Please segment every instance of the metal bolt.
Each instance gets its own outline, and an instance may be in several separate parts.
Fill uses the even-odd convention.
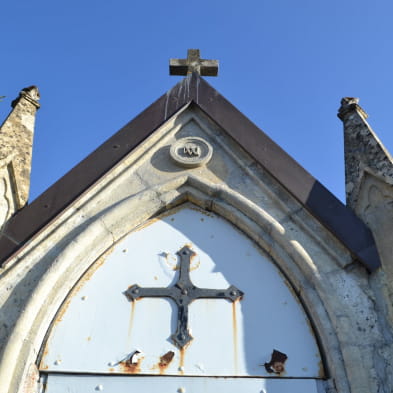
[[[103,385],[101,384],[99,385],[97,385],[95,389],[95,390],[99,391],[103,391],[104,389]]]
[[[86,300],[87,298],[87,296],[83,296],[82,295],[81,300]]]
[[[137,289],[135,289],[132,291],[134,294],[138,294],[139,293],[139,289],[135,288]]]
[[[178,393],[185,393],[186,391],[187,390],[183,387],[181,387],[178,389]]]
[[[182,366],[180,366],[178,370],[182,372],[183,371],[186,369]]]
[[[180,340],[185,340],[185,338],[186,338],[184,334],[181,334],[179,337]]]
[[[111,367],[116,365],[116,363],[112,361],[108,363],[108,367],[109,365]]]
[[[61,362],[61,360],[57,360],[53,363],[56,365],[59,365]]]
[[[184,295],[187,295],[188,293],[187,289],[182,289],[181,293]]]
[[[231,296],[237,296],[237,292],[236,291],[232,291],[230,292]]]
[[[125,253],[128,251],[127,249],[123,249],[122,252]]]

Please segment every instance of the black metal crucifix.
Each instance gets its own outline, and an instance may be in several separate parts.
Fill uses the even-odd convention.
[[[196,253],[187,246],[185,246],[176,253],[180,256],[179,276],[178,280],[174,286],[165,288],[154,287],[150,288],[146,288],[140,287],[136,284],[129,287],[125,294],[131,302],[143,297],[168,297],[175,301],[178,307],[177,330],[171,337],[175,344],[180,348],[185,347],[193,338],[189,332],[188,327],[188,307],[190,303],[197,299],[209,298],[216,299],[227,299],[233,302],[242,297],[244,293],[232,285],[226,289],[209,289],[199,288],[194,285],[190,278],[190,264],[191,258]]]
[[[195,72],[203,76],[217,76],[218,72],[218,60],[208,60],[200,58],[200,49],[188,49],[187,55],[187,59],[170,59],[170,75],[186,75]]]

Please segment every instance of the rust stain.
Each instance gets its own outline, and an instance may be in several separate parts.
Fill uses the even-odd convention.
[[[109,372],[115,372],[115,369],[113,368],[109,368]]]
[[[185,347],[184,347],[180,349],[180,356],[179,367],[179,371],[181,375],[184,375],[184,368],[185,352]]]
[[[234,359],[234,364],[235,372],[237,375],[238,371],[238,339],[237,318],[237,314],[236,310],[238,301],[234,301],[236,302],[232,302],[232,315],[233,335],[233,339]]]
[[[124,373],[133,374],[137,374],[141,372],[141,368],[140,365],[142,359],[141,359],[137,361],[139,362],[133,363],[131,363],[130,360],[124,361],[119,363],[119,366],[122,372],[123,371]]]
[[[321,378],[325,378],[325,371],[324,366],[322,361],[321,359],[318,363],[319,370],[318,371],[318,376]]]
[[[88,336],[87,339],[87,341],[91,341],[91,336]]]
[[[39,372],[35,363],[32,363],[29,367],[28,372],[25,379],[23,383],[23,387],[21,391],[25,393],[34,392],[38,391],[37,390],[37,383],[39,379]]]
[[[138,232],[147,227],[148,227],[158,221],[161,220],[162,216],[154,218],[153,218],[135,227],[130,233]]]
[[[158,364],[158,367],[160,371],[160,374],[164,374],[166,370],[172,361],[174,357],[175,353],[172,351],[168,351],[168,352],[160,357],[160,360]]]
[[[186,207],[190,209],[191,210],[196,211],[208,217],[215,218],[216,216],[212,213],[202,209],[197,206],[193,205],[190,205]]]
[[[165,252],[160,253],[162,254],[158,254],[163,258],[164,258],[166,264],[171,270],[175,271],[179,269],[179,268],[177,265],[177,257],[170,254],[171,253]]]
[[[191,255],[190,260],[190,272],[195,270],[199,268],[201,262],[199,258],[194,264],[195,259],[198,255],[194,250],[194,254]],[[187,245],[191,248],[191,244]]]
[[[134,320],[135,310],[135,305],[136,301],[131,301],[131,309],[129,323],[127,337],[128,344],[130,344],[131,337]]]
[[[144,357],[143,353],[138,350],[137,349],[134,353],[125,360],[119,362],[119,366],[122,371],[129,374],[137,374],[141,372],[141,363]]]
[[[289,357],[285,354],[279,351],[274,349],[272,353],[270,362],[263,365],[268,373],[273,373],[277,375],[281,376],[285,374],[285,363],[288,358]]]
[[[164,260],[166,264],[171,270],[175,271],[179,270],[180,266],[177,256],[171,254],[167,252],[162,252],[162,253],[158,255],[161,256]],[[200,259],[198,259],[195,263],[195,258],[197,255],[196,253],[190,256],[190,271],[192,271],[198,269],[200,265]],[[183,246],[188,246],[189,248],[193,247],[191,243],[188,243]],[[156,275],[154,278],[156,281],[158,278]]]

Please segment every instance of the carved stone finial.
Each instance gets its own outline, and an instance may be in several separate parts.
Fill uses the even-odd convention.
[[[13,108],[7,118],[1,126],[0,131],[0,159],[12,166],[12,172],[7,173],[6,180],[8,185],[7,189],[12,189],[13,199],[16,201],[15,208],[17,210],[23,207],[27,202],[29,193],[32,151],[32,147],[34,131],[36,110],[40,107],[38,102],[40,95],[37,86],[30,86],[21,90],[18,96],[11,104]]]
[[[341,120],[345,120],[346,115],[356,110],[360,112],[364,118],[368,117],[367,113],[358,105],[359,101],[359,98],[351,97],[343,97],[341,101],[341,107],[339,108],[338,115],[337,115]]]
[[[32,85],[21,90],[18,97],[14,100],[12,101],[11,106],[14,108],[22,97],[31,103],[38,108],[41,106],[38,102],[40,98],[40,94],[37,86],[33,85]]]

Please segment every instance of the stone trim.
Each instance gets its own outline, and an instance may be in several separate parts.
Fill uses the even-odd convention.
[[[343,360],[340,342],[333,324],[330,306],[322,285],[323,278],[311,257],[300,244],[292,241],[281,225],[266,212],[236,192],[224,186],[215,185],[193,176],[181,176],[167,183],[148,189],[113,206],[95,218],[77,234],[54,256],[49,269],[45,272],[33,291],[26,299],[26,303],[5,348],[0,367],[0,393],[16,392],[23,393],[20,389],[29,374],[30,365],[36,362],[39,351],[51,322],[72,288],[88,268],[110,249],[117,241],[148,220],[185,203],[190,202],[204,209],[213,211],[226,219],[248,235],[263,249],[269,253],[292,284],[296,293],[300,297],[314,324],[322,347],[331,349],[326,355],[327,374],[336,382],[339,393],[350,392],[346,372],[347,367],[358,367],[356,362],[345,364]]]

